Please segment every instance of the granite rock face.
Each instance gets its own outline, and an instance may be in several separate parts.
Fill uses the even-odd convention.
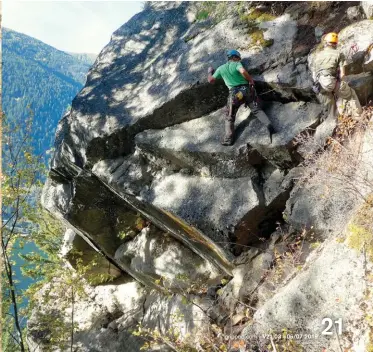
[[[159,280],[163,281],[163,286],[176,292],[185,290],[192,286],[196,289],[219,282],[223,276],[221,272],[212,265],[172,238],[159,231],[153,229],[146,228],[132,241],[126,242],[117,249],[115,257],[118,262],[125,262],[126,267],[128,264],[133,270],[154,278],[154,280]]]
[[[99,252],[100,273],[109,266],[116,279],[90,289],[90,302],[82,302],[78,316],[81,329],[76,335],[76,346],[82,351],[139,351],[142,339],[131,334],[140,322],[151,329],[160,328],[164,334],[175,325],[184,339],[190,334],[192,347],[218,324],[227,335],[237,335],[245,328],[243,336],[252,332],[267,333],[258,326],[263,321],[265,329],[280,328],[288,316],[292,329],[302,323],[310,332],[317,322],[316,315],[333,306],[333,297],[318,280],[318,272],[324,275],[329,292],[341,288],[347,292],[340,313],[348,317],[358,304],[352,299],[354,286],[361,273],[361,259],[346,247],[330,241],[320,254],[311,254],[307,268],[293,263],[280,278],[287,277],[281,284],[273,284],[283,259],[299,244],[298,236],[306,229],[312,229],[320,242],[329,239],[344,228],[359,202],[355,192],[331,193],[325,178],[320,182],[316,171],[312,175],[312,183],[304,183],[305,161],[314,151],[298,141],[308,134],[313,134],[319,151],[336,126],[337,121],[328,119],[321,124],[324,112],[311,89],[312,83],[308,64],[312,63],[313,51],[307,58],[309,43],[299,43],[300,39],[314,41],[327,28],[316,27],[318,9],[306,14],[298,5],[244,3],[223,5],[233,10],[221,18],[201,16],[199,4],[188,2],[149,3],[143,10],[115,32],[90,71],[84,88],[73,101],[71,111],[59,122],[50,174],[43,191],[42,205],[75,233],[68,238],[65,254],[73,268],[76,263],[74,252],[83,250],[82,260],[88,264],[96,261]],[[263,100],[263,108],[277,131],[271,139],[267,129],[243,106],[237,117],[235,145],[228,147],[220,145],[224,127],[224,113],[228,91],[221,81],[209,86],[206,79],[207,67],[224,64],[226,48],[238,48],[243,56],[243,62],[255,79],[258,93]],[[373,92],[368,48],[372,41],[372,21],[368,19],[345,27],[340,34],[342,50],[348,55],[352,44],[357,43],[359,50],[349,57],[348,70],[354,74],[347,78],[363,102]],[[30,321],[30,345],[43,344],[45,330],[36,317]],[[365,165],[371,160],[371,140],[365,134],[363,145]],[[321,345],[303,344],[310,351],[321,351]],[[351,279],[342,276],[341,265],[347,266]],[[304,257],[308,256],[311,246],[303,240]],[[364,170],[364,177],[372,178],[372,167]],[[176,323],[170,318],[182,312],[182,319]],[[359,191],[367,196],[369,189],[359,185]],[[335,13],[329,12],[325,18],[335,21]],[[169,346],[161,345],[157,350],[166,352]],[[323,340],[324,347],[334,346],[330,341]],[[329,4],[317,4],[330,12]],[[331,269],[321,265],[324,257]],[[350,10],[350,17],[356,18],[355,10]],[[242,12],[232,12],[240,4]]]
[[[373,19],[373,5],[371,1],[361,1],[361,7],[362,7],[367,19]]]
[[[123,274],[116,266],[96,250],[93,247],[93,246],[80,236],[75,234],[73,230],[67,229],[64,236],[64,244],[61,250],[61,255],[74,269],[78,269],[78,264],[87,268],[84,272],[84,276],[91,284],[100,283],[117,278]]]

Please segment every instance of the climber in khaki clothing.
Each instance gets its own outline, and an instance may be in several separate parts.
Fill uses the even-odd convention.
[[[229,89],[229,94],[227,108],[227,113],[225,125],[225,137],[221,144],[227,146],[234,144],[234,126],[236,115],[240,106],[244,104],[248,106],[253,114],[267,127],[271,136],[275,132],[268,117],[259,106],[259,102],[256,96],[253,79],[244,68],[241,62],[241,54],[236,50],[228,50],[227,52],[228,62],[225,64],[218,67],[214,74],[214,68],[209,67],[208,72],[208,79],[209,83],[214,83],[216,79],[223,79],[225,84]]]
[[[338,33],[329,33],[324,37],[325,47],[320,52],[316,54],[312,67],[315,91],[318,95],[320,102],[328,108],[328,117],[337,118],[337,111],[341,114],[345,114],[349,115],[355,119],[359,119],[362,109],[356,93],[343,79],[345,75],[345,56],[337,49],[338,39]]]

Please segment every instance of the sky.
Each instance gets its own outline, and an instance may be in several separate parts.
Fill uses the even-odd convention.
[[[71,52],[88,53],[98,54],[101,50],[109,41],[112,33],[127,21],[135,14],[141,11],[144,1],[77,1],[73,0],[65,1],[48,0],[40,1],[22,0],[24,1],[12,0],[3,0],[2,5],[3,12],[2,21],[2,26],[26,34],[42,41],[60,50]]]

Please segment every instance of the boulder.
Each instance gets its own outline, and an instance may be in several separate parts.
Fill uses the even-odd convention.
[[[115,251],[129,234],[135,234],[139,232],[139,223],[144,221],[140,215],[123,199],[114,193],[95,176],[86,172],[82,172],[74,181],[74,186],[70,183],[63,186],[70,190],[70,198],[68,203],[63,203],[63,207],[61,206],[58,197],[50,197],[50,195],[55,195],[57,191],[62,185],[54,181],[47,182],[43,190],[42,204],[48,210],[57,216],[79,235],[96,248],[115,266],[132,275],[129,271],[129,268],[120,267],[114,260]],[[145,283],[143,278],[138,278],[139,281]]]
[[[225,254],[218,245],[180,219],[171,214],[157,208],[151,204],[147,204],[124,192],[120,193],[110,186],[103,183],[93,174],[83,171],[74,181],[74,188],[72,185],[66,186],[69,190],[73,189],[69,203],[60,205],[59,199],[52,197],[62,186],[55,181],[46,182],[43,192],[43,206],[61,219],[96,248],[98,248],[108,260],[146,285],[154,286],[154,280],[150,280],[145,276],[139,276],[140,272],[132,272],[130,267],[123,267],[123,263],[119,264],[115,262],[114,255],[118,247],[124,242],[138,234],[145,225],[147,219],[157,226],[170,234],[203,258],[223,269],[226,273],[230,275],[231,266]]]
[[[63,214],[67,212],[73,195],[73,189],[72,184],[68,182],[60,183],[50,178],[49,177],[44,185],[43,190],[41,197],[41,202],[44,208],[46,209],[58,219],[61,220],[63,219]]]
[[[127,242],[120,246],[116,252],[115,257],[118,262],[124,262],[126,266],[130,266],[133,271],[139,272],[161,282],[163,287],[170,289],[174,292],[180,291],[185,292],[192,290],[197,290],[220,281],[222,277],[222,273],[216,268],[170,236],[152,227],[143,229],[141,234],[137,235],[134,240]]]
[[[214,25],[198,31],[187,41],[185,36],[191,34],[192,28],[202,26],[197,22],[193,23],[187,13],[195,11],[193,3],[184,2],[173,5],[164,4],[159,8],[152,4],[134,17],[114,33],[109,44],[103,49],[89,73],[86,85],[73,101],[71,112],[60,121],[56,138],[56,151],[51,164],[51,168],[68,177],[76,175],[75,165],[79,167],[91,167],[101,159],[112,159],[127,154],[132,150],[133,139],[136,134],[146,129],[162,128],[203,116],[223,106],[226,102],[227,90],[222,82],[215,85],[208,85],[206,78],[206,68],[211,65],[217,67],[225,62],[225,52],[227,47],[240,48],[243,58],[250,57],[249,62],[245,61],[250,71],[262,72],[274,64],[280,66],[284,64],[283,59],[291,49],[292,41],[296,31],[296,22],[292,20],[289,14],[280,16],[273,20],[255,24],[256,32],[263,33],[265,40],[273,39],[272,46],[253,45],[252,32],[237,18],[229,17]]]
[[[31,346],[38,346],[37,351],[41,351],[50,350],[52,345],[57,341],[51,341],[51,328],[55,335],[63,323],[70,327],[71,321],[71,314],[72,304],[70,298],[70,291],[67,297],[58,292],[65,292],[69,287],[66,283],[60,280],[60,278],[56,278],[44,285],[39,291],[35,301],[36,305],[31,314],[27,322],[27,343]],[[76,330],[94,329],[99,327],[106,323],[108,318],[106,309],[95,302],[86,295],[75,292],[74,309],[74,323],[76,326]],[[71,341],[65,341],[67,346]],[[61,337],[54,335],[54,338]],[[43,298],[46,294],[48,298]]]
[[[358,22],[352,24],[344,28],[339,34],[339,46],[341,50],[345,55],[347,59],[346,74],[357,74],[368,71],[373,69],[370,67],[364,66],[364,61],[367,50],[373,42],[373,20],[369,19]]]
[[[89,294],[90,298],[98,305],[107,312],[108,318],[108,323],[120,317],[120,328],[125,329],[132,326],[134,322],[142,321],[143,315],[143,304],[145,303],[147,292],[145,287],[138,282],[133,280],[133,279],[122,277],[110,283],[94,287]]]
[[[347,83],[356,91],[358,97],[361,104],[362,105],[367,105],[369,101],[369,98],[373,98],[373,70],[372,72],[368,72],[355,75],[350,75],[345,78]]]
[[[366,18],[372,20],[373,18],[373,5],[371,1],[361,1],[361,6],[366,16]]]
[[[292,58],[288,62],[283,65],[279,65],[268,69],[259,75],[253,75],[256,83],[260,90],[260,96],[265,100],[275,100],[285,102],[292,102],[300,100],[309,101],[314,100],[312,92],[312,88],[313,82],[307,64],[307,57],[300,57],[296,59]]]
[[[288,184],[285,184],[284,183],[285,176],[285,172],[281,170],[272,167],[270,170],[265,170],[267,176],[265,181],[263,185],[263,190],[265,202],[267,206],[269,205],[284,192],[288,189]]]
[[[75,234],[73,230],[67,229],[64,236],[64,243],[61,254],[66,261],[75,269],[84,269],[83,272],[84,278],[91,284],[101,284],[104,282],[112,280],[122,275],[122,272],[111,262],[96,249],[80,236]]]
[[[189,341],[190,346],[194,346],[205,337],[209,335],[209,329],[211,329],[209,311],[214,303],[208,299],[190,295],[173,295],[171,298],[154,293],[150,293],[147,297],[144,307],[145,313],[143,321],[143,325],[152,329],[157,329],[163,334],[173,328],[175,331],[180,333],[180,335],[185,342]],[[163,314],[167,311],[167,315]],[[159,317],[165,317],[162,319]]]
[[[371,128],[367,127],[358,131],[351,137],[345,140],[341,151],[331,148],[323,153],[316,155],[308,154],[308,166],[300,170],[300,179],[294,187],[286,204],[285,218],[298,231],[312,226],[312,231],[324,238],[328,237],[333,231],[342,231],[346,225],[352,213],[366,198],[371,192],[371,184],[372,166],[371,157],[372,153]],[[328,122],[328,118],[321,126]]]
[[[337,176],[330,175],[330,185],[325,181],[325,177],[322,178],[323,182],[317,185],[317,175],[308,185],[304,183],[295,187],[292,191],[289,199],[286,203],[285,218],[296,230],[310,229],[318,235],[325,239],[334,231],[343,230],[348,220],[348,215],[351,215],[359,201],[359,195],[344,187],[344,182],[339,180]]]
[[[347,9],[347,14],[348,18],[352,21],[357,21],[362,19],[363,18],[363,14],[360,6],[352,6]]]

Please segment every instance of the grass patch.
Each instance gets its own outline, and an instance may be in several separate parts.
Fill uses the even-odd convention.
[[[241,12],[240,13],[239,17],[241,21],[247,28],[247,33],[252,40],[251,46],[259,45],[264,48],[269,47],[273,45],[274,41],[273,39],[264,39],[264,33],[265,29],[259,28],[259,24],[262,22],[274,20],[276,17],[268,13],[260,11],[256,9],[249,13],[245,13]]]
[[[228,17],[228,6],[226,2],[212,1],[208,1],[210,2],[200,2],[197,6],[196,21],[202,21],[207,19],[210,18],[216,23],[217,23]]]
[[[243,21],[251,21],[262,22],[271,21],[275,19],[276,17],[269,13],[263,12],[256,9],[254,10],[248,14],[241,14],[240,19]]]
[[[201,21],[207,19],[209,16],[209,11],[205,10],[202,10],[198,11],[196,15],[196,19],[197,21]]]
[[[251,33],[250,32],[250,36],[254,45],[259,45],[263,47],[269,47],[273,45],[274,41],[273,39],[265,39],[264,36],[264,31],[260,29],[259,29],[255,31]]]
[[[352,248],[360,252],[366,251],[366,255],[371,262],[373,262],[373,232],[372,228],[373,224],[373,195],[371,195],[364,204],[359,210],[355,216],[352,222],[348,225],[347,245]]]

